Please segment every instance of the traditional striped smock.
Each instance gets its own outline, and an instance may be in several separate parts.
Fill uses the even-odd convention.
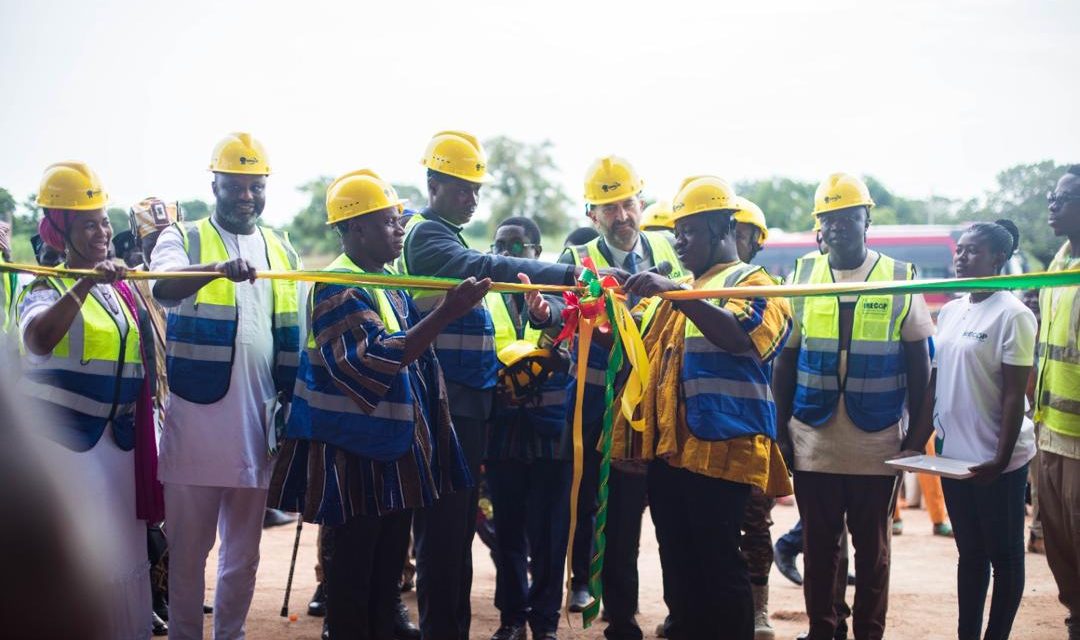
[[[450,418],[445,387],[434,352],[429,348],[421,358],[408,365],[416,422],[411,448],[398,459],[383,463],[317,440],[288,439],[281,450],[270,487],[270,502],[285,510],[302,512],[305,521],[336,526],[357,515],[380,515],[391,511],[429,506],[442,494],[472,485],[472,480]],[[318,354],[336,372],[335,383],[345,396],[372,407],[387,395],[402,366],[405,332],[421,319],[409,296],[401,290],[384,292],[402,321],[402,332],[389,333],[382,322],[373,296],[362,288],[320,284],[313,293],[312,324]],[[300,367],[310,366],[306,357]],[[298,384],[306,377],[301,373]]]

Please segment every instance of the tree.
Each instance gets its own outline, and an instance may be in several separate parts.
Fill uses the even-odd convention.
[[[1021,248],[1044,266],[1050,263],[1063,242],[1061,238],[1056,238],[1049,226],[1046,193],[1054,188],[1057,181],[1067,171],[1068,165],[1058,165],[1053,161],[1048,160],[1037,163],[1016,165],[1001,172],[996,177],[997,189],[986,193],[983,198],[969,201],[960,212],[966,220],[992,221],[1003,218],[1011,219],[1021,231]]]
[[[288,231],[298,250],[302,254],[328,255],[337,253],[341,246],[336,232],[326,224],[327,214],[325,203],[326,191],[333,179],[328,176],[321,176],[299,187],[299,191],[308,195],[309,203],[297,213],[287,227]]]
[[[118,207],[108,207],[106,211],[114,236],[122,231],[130,229],[130,219],[126,210]]]
[[[13,222],[14,214],[17,208],[17,204],[14,198],[9,191],[3,188],[0,188],[0,221]]]
[[[208,217],[212,212],[212,206],[200,199],[191,199],[193,200],[181,201],[180,206],[185,220],[190,221],[197,220]]]
[[[488,154],[488,173],[494,180],[487,189],[492,215],[483,236],[490,237],[491,228],[505,218],[517,215],[533,218],[545,235],[560,235],[566,231],[569,223],[567,212],[573,203],[559,183],[551,177],[558,170],[551,155],[552,143],[546,140],[536,144],[520,142],[505,136],[499,136],[483,142]]]
[[[816,188],[815,184],[781,177],[774,177],[767,179],[736,183],[736,193],[752,201],[763,209],[769,227],[779,228],[789,231],[805,231],[813,228],[812,210],[814,192]]]

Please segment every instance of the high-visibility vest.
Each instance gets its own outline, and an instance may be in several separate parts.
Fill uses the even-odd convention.
[[[601,419],[605,410],[605,385],[609,351],[594,343],[591,347],[587,360],[585,395],[583,403],[583,420],[589,422]],[[667,235],[661,232],[641,231],[642,239],[648,246],[652,253],[652,262],[655,266],[666,261],[671,264],[672,270],[668,277],[674,280],[683,278],[686,274]],[[599,246],[599,237],[585,244],[571,247],[571,252],[576,266],[583,266],[584,257],[590,257],[598,269],[613,267],[623,268],[623,265],[610,265]]]
[[[55,346],[48,359],[38,363],[24,357],[24,373],[17,386],[23,393],[46,403],[60,417],[63,428],[57,432],[63,444],[74,451],[86,451],[95,446],[108,424],[112,423],[114,440],[120,449],[127,451],[135,447],[134,414],[136,402],[144,381],[144,369],[141,355],[139,323],[118,294],[114,293],[112,303],[119,306],[127,322],[127,329],[123,332],[95,286],[85,300],[67,332]],[[36,284],[45,283],[63,296],[75,283],[75,279],[42,277],[26,288],[20,296],[25,296]]]
[[[1039,333],[1038,354],[1039,374],[1035,396],[1036,402],[1035,420],[1054,432],[1073,437],[1080,437],[1080,345],[1077,338],[1080,333],[1080,297],[1077,286],[1054,289],[1045,288],[1040,291],[1041,324]],[[1067,242],[1053,259],[1048,271],[1063,271],[1070,260],[1070,246]]]
[[[14,316],[14,307],[15,297],[14,293],[17,286],[17,275],[13,272],[0,273],[0,304],[2,307],[2,317],[0,317],[0,332],[7,332],[11,330],[13,326]],[[0,256],[0,263],[6,262],[2,256]]]
[[[847,413],[856,426],[867,432],[876,432],[895,424],[901,419],[906,396],[906,367],[901,340],[901,327],[911,308],[911,296],[898,294],[859,295],[856,303],[845,377],[841,380],[839,372],[840,353],[839,302],[835,296],[792,298],[793,318],[800,323],[802,341],[798,361],[797,382],[793,402],[793,414],[801,421],[812,426],[821,426],[833,416],[842,391]],[[827,255],[818,255],[797,260],[794,281],[798,284],[834,283]],[[867,282],[914,279],[914,270],[910,264],[881,255],[867,278]]]
[[[166,335],[167,371],[171,392],[188,401],[201,404],[218,402],[229,390],[238,324],[235,283],[223,277],[209,282],[168,314]],[[271,281],[273,300],[272,330],[274,349],[274,380],[277,391],[288,396],[292,393],[299,357],[299,310],[297,282],[276,279]],[[208,217],[192,223],[177,223],[191,264],[222,262],[231,260],[218,231]],[[260,226],[258,230],[263,235],[270,269],[277,271],[296,270],[300,259],[286,237],[280,237],[273,231]]]
[[[698,439],[710,441],[726,440],[744,436],[763,435],[776,440],[776,411],[770,387],[770,368],[755,357],[730,353],[713,344],[688,317],[683,331],[685,340],[681,378],[682,393],[686,403],[686,419],[689,430]],[[763,267],[737,262],[709,279],[706,288],[733,288]],[[710,301],[719,306],[724,306],[726,299]]]
[[[467,313],[452,322],[437,336],[434,346],[445,379],[470,388],[482,390],[493,389],[497,383],[497,377],[500,367],[496,350],[495,327],[489,307],[490,295],[486,297]],[[419,312],[426,317],[442,300],[445,293],[438,291],[416,291],[413,300]],[[427,219],[421,214],[415,214],[407,221],[405,241],[406,247],[412,233],[418,225]],[[406,275],[411,274],[403,252],[399,262],[399,271]],[[462,246],[469,247],[459,233],[458,239]]]
[[[388,390],[371,413],[364,412],[354,400],[343,393],[334,382],[337,363],[327,363],[316,343],[313,322],[309,324],[306,348],[301,356],[287,432],[288,437],[314,440],[331,444],[363,457],[383,462],[396,460],[408,452],[414,440],[416,420],[413,385],[408,366],[401,366]],[[391,334],[401,332],[406,323],[404,313],[399,317],[385,291],[372,288],[361,288],[374,302],[386,331]],[[342,253],[325,271],[359,273],[365,272]],[[309,307],[314,310],[314,290]]]
[[[496,425],[492,428],[499,428],[498,419],[509,419],[517,412],[528,420],[539,435],[550,437],[555,437],[561,434],[567,421],[567,403],[570,378],[565,372],[553,372],[541,385],[538,396],[538,404],[521,407],[508,407],[498,403],[496,407]],[[496,345],[499,350],[520,338],[541,347],[542,331],[525,322],[520,335],[512,321],[509,311],[502,293],[490,292],[486,295],[488,308],[491,312],[495,328]]]

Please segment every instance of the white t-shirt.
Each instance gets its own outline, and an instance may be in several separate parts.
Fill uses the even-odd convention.
[[[160,440],[159,479],[163,482],[217,487],[268,488],[273,463],[268,454],[264,422],[266,401],[276,395],[273,379],[273,343],[272,328],[273,296],[270,280],[258,279],[253,283],[236,283],[236,300],[239,318],[229,390],[223,398],[213,404],[196,404],[170,393],[166,404],[163,433]],[[269,270],[264,238],[257,232],[247,235],[233,234],[216,225],[230,259],[245,258],[258,270]],[[178,270],[190,265],[179,230],[171,227],[162,231],[152,254],[152,270]],[[159,300],[169,313],[175,312],[180,301]]]
[[[968,295],[949,302],[939,311],[936,344],[935,365],[937,372],[935,413],[933,418],[939,453],[944,457],[980,463],[990,462],[996,454],[1002,426],[1003,365],[1028,366],[1033,365],[1037,326],[1035,316],[1019,299],[1004,291],[998,291],[979,303],[972,303]],[[1025,416],[1007,471],[1013,471],[1029,461],[1035,455],[1035,438],[1032,421]]]

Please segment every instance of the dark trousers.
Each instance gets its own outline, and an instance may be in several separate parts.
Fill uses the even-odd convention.
[[[851,611],[846,602],[846,595],[848,571],[848,535],[845,527],[842,537],[842,542],[837,569],[836,590],[834,602],[837,626],[846,633],[847,627],[846,620],[851,616]],[[776,545],[778,552],[793,556],[803,553],[804,547],[804,536],[802,520],[800,518],[791,529],[777,540]]]
[[[1024,505],[1028,466],[1003,474],[990,485],[981,486],[969,481],[942,478],[942,487],[959,555],[957,574],[957,588],[959,611],[958,638],[962,640],[983,638],[993,640],[1008,638],[1023,594],[1025,580]],[[981,635],[985,600],[992,566],[994,584],[985,636]]]
[[[398,600],[400,578],[408,549],[412,510],[402,510],[379,516],[360,516],[352,518],[342,525],[331,527],[334,542],[329,564],[325,568],[327,588],[327,623],[332,637],[353,639],[392,640]]]
[[[497,567],[495,601],[502,625],[524,625],[527,621],[534,635],[557,631],[562,593],[563,569],[568,532],[571,465],[567,461],[539,460],[528,462],[517,460],[489,461],[485,465],[487,481],[495,515],[494,524],[496,536],[495,563]]]
[[[417,575],[416,580],[420,627],[424,640],[468,640],[471,618],[472,553],[471,549],[476,530],[476,516],[478,505],[478,490],[475,486],[471,489],[441,495],[434,505],[417,511],[415,517],[415,548],[417,563]],[[480,463],[483,454],[487,422],[480,419],[452,416],[454,426],[474,479],[478,484]]]
[[[747,562],[751,583],[757,585],[767,585],[770,570],[773,563],[773,549],[770,529],[772,525],[771,512],[775,501],[764,494],[760,488],[753,487],[748,498],[742,526],[742,535],[740,541],[740,547]]]
[[[847,580],[839,571],[844,533],[845,518],[855,552],[856,582],[854,605],[852,609],[853,629],[857,639],[878,640],[883,637],[887,609],[890,562],[891,520],[890,504],[896,480],[896,476],[867,476],[795,471],[795,493],[804,528],[804,596],[810,623],[809,640],[830,640],[838,624],[837,607],[838,580]]]
[[[604,633],[607,640],[640,640],[643,636],[635,618],[638,608],[639,583],[638,568],[639,549],[642,521],[647,498],[647,479],[644,473],[624,471],[612,467],[609,476],[609,488],[605,538],[606,549],[602,574],[603,605],[608,617],[608,625]]]
[[[803,552],[803,525],[801,517],[791,529],[777,540],[776,545],[777,550],[783,554],[787,555],[796,556]]]
[[[584,440],[584,449],[582,475],[579,489],[577,519],[574,533],[571,587],[576,590],[586,588],[589,578],[589,565],[592,554],[593,532],[597,507],[596,499],[598,483],[598,476],[601,456],[595,447],[599,424],[583,424]],[[568,430],[572,428],[572,423],[567,426]]]
[[[673,640],[702,640],[715,639],[750,640],[754,637],[753,604],[747,567],[739,548],[740,529],[751,486],[708,477],[673,467],[662,461],[652,461],[648,470],[648,487],[651,514],[656,528],[663,574],[664,599],[669,609],[671,621],[667,637]]]

